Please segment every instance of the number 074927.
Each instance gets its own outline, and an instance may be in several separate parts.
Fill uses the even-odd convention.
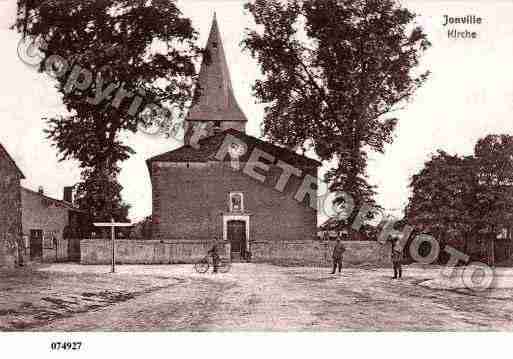
[[[52,342],[50,346],[52,351],[53,350],[80,350],[82,346],[82,342]]]

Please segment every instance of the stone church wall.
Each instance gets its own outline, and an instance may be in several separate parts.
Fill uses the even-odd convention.
[[[315,238],[317,229],[317,211],[307,205],[308,197],[301,204],[294,197],[303,179],[292,176],[284,191],[279,191],[274,188],[282,173],[281,169],[275,166],[265,173],[266,179],[263,184],[240,170],[234,170],[229,163],[210,162],[183,164],[154,163],[152,171],[153,205],[153,231],[154,239],[171,239],[210,240],[215,237],[219,239],[223,238],[223,214],[229,213],[229,192],[243,192],[245,212],[250,216],[249,225],[249,240],[264,241],[286,241],[309,240]],[[312,176],[316,174],[315,169],[311,169]],[[242,169],[245,163],[241,163]]]

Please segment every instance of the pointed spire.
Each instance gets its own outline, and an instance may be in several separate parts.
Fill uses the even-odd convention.
[[[213,20],[206,48],[209,55],[209,61],[204,60],[201,66],[198,83],[201,92],[198,102],[190,109],[186,119],[188,121],[223,121],[246,122],[247,118],[240,108],[235,98],[233,91],[229,72],[218,24],[216,13],[214,12]]]

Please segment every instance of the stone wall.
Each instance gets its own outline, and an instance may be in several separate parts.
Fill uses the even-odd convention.
[[[284,241],[280,242],[258,241],[252,243],[251,248],[252,258],[253,262],[268,262],[280,264],[288,264],[309,265],[328,266],[332,265],[332,253],[335,242],[333,241],[328,242],[312,240],[313,241]],[[376,241],[344,241],[343,244],[346,249],[343,259],[344,265],[353,265],[357,266],[366,265],[382,267],[390,265],[390,244],[382,245]]]
[[[10,246],[7,242],[6,240],[2,239],[0,241],[0,268],[11,268],[15,267],[16,261],[15,252]]]
[[[61,262],[65,262],[69,261],[68,249],[69,241],[66,239],[57,239],[56,244],[49,242],[45,245],[43,245],[43,254],[42,261],[48,263]]]
[[[148,241],[126,240],[116,240],[116,262],[120,264],[167,264],[190,263],[197,261],[206,256],[208,252],[213,246],[213,242],[203,241],[184,240],[176,241],[154,240]],[[111,264],[111,241],[104,239],[86,239],[81,241],[81,264]],[[221,257],[225,258],[229,257],[230,249],[230,244],[224,243],[224,251],[220,248]]]
[[[204,257],[212,246],[212,242],[184,240],[178,241],[157,241],[116,240],[116,253],[117,263],[124,264],[167,264],[192,263]],[[331,258],[334,242],[313,241],[251,241],[252,262],[304,265],[331,266],[332,262]],[[390,244],[382,245],[375,241],[348,241],[343,243],[346,248],[343,261],[345,265],[367,265],[379,267],[390,265]],[[111,240],[97,239],[87,239],[81,241],[81,264],[111,264]],[[230,251],[229,243],[225,243],[222,257],[228,258]]]
[[[18,255],[16,252],[17,244],[20,249],[23,245],[22,241],[21,206],[21,201],[20,184],[21,174],[17,169],[6,153],[0,145],[0,237],[0,267],[13,267],[18,259]]]

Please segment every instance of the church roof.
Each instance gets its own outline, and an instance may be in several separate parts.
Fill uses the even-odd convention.
[[[247,152],[239,158],[241,162],[246,162],[255,147],[256,148],[270,154],[290,165],[294,165],[301,168],[310,167],[317,167],[322,164],[317,161],[296,153],[285,148],[274,145],[234,129],[230,128],[229,129],[209,137],[204,138],[199,141],[197,148],[187,145],[154,157],[147,160],[148,167],[153,162],[199,162],[216,161],[215,155],[216,155],[225,138],[228,134],[237,138],[242,142],[247,145]],[[229,155],[224,159],[229,162]]]
[[[19,174],[21,179],[25,179],[25,177],[23,173],[19,168],[14,160],[0,142],[0,156],[2,156],[7,159],[7,161],[11,163],[11,164],[14,168]]]
[[[198,87],[200,94],[198,101],[192,106],[187,115],[186,120],[193,121],[239,121],[246,122],[247,118],[240,108],[235,98],[232,87],[230,76],[223,45],[216,17],[214,14],[214,18],[206,48],[207,55],[204,57],[199,74]]]

